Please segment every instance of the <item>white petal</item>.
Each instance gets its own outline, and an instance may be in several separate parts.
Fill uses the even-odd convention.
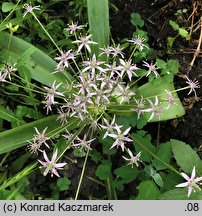
[[[123,135],[127,135],[131,128],[130,126],[129,128],[124,131]]]
[[[202,181],[202,177],[199,177],[195,179],[195,183],[196,182]]]
[[[46,160],[47,163],[50,163],[50,160],[49,160],[45,151],[43,151],[43,155],[45,160]]]
[[[181,173],[181,174],[185,180],[186,179],[188,182],[190,179],[190,177],[185,174],[186,173]]]
[[[192,171],[191,179],[194,179],[196,174],[195,167],[195,165]]]
[[[193,187],[188,187],[188,198],[190,196],[193,189]]]
[[[54,163],[56,161],[58,150],[56,148],[56,150],[52,157],[51,162]]]
[[[184,182],[184,183],[179,184],[174,187],[186,187],[190,184],[188,182]]]

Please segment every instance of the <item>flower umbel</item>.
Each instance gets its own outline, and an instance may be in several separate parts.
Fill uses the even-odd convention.
[[[59,177],[60,177],[57,171],[57,169],[60,170],[64,169],[61,167],[63,167],[68,163],[56,163],[57,156],[58,152],[57,148],[55,152],[52,156],[51,160],[49,160],[45,151],[43,151],[43,156],[45,160],[45,162],[40,160],[38,160],[42,165],[42,167],[46,168],[44,172],[44,176],[46,176],[49,172],[51,173],[51,177],[53,177],[53,174]]]
[[[185,173],[181,173],[182,177],[188,181],[183,183],[182,183],[175,186],[176,187],[188,187],[188,198],[191,194],[193,190],[194,192],[196,188],[197,189],[201,190],[199,186],[198,187],[198,182],[201,181],[202,181],[202,177],[199,177],[195,178],[196,173],[195,168],[195,166],[192,171],[191,177],[187,176]]]

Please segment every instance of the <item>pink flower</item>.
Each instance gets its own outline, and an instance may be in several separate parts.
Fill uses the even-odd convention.
[[[151,115],[149,119],[148,118],[148,122],[151,121],[151,120],[155,115],[158,116],[159,121],[160,119],[160,111],[165,107],[159,106],[159,103],[158,98],[156,95],[155,100],[154,104],[151,100],[147,99],[151,106],[151,108],[145,109],[141,111],[144,112],[151,112]]]
[[[91,142],[95,140],[95,138],[87,141],[86,138],[87,140],[87,135],[85,134],[83,138],[84,139],[80,139],[78,136],[75,140],[79,142],[75,144],[74,142],[72,145],[74,147],[82,147],[80,148],[84,149],[82,148],[92,150],[90,146],[91,143],[93,143]]]
[[[71,32],[69,33],[72,34],[76,32],[76,30],[77,30],[81,29],[85,26],[81,25],[79,27],[78,22],[74,23],[72,21],[71,25],[69,24],[68,23],[68,28],[64,29]]]
[[[23,12],[23,17],[25,17],[28,13],[32,13],[34,9],[35,10],[40,10],[40,6],[36,6],[32,7],[32,6],[28,4],[24,4],[25,10],[24,14]]]
[[[117,126],[115,123],[115,114],[110,124],[107,119],[103,118],[103,120],[105,124],[106,125],[101,125],[100,123],[100,126],[101,128],[106,130],[105,135],[104,133],[103,139],[107,137],[109,133],[115,132],[114,131],[116,126],[117,127],[121,128],[123,126],[121,125],[122,126]]]
[[[141,52],[144,48],[144,47],[148,49],[148,47],[144,44],[142,43],[146,40],[142,37],[138,36],[138,37],[127,41],[133,43],[133,45],[137,46],[140,50]]]
[[[159,75],[157,71],[158,67],[157,69],[156,64],[150,63],[152,64],[146,63],[148,62],[142,61],[144,62],[143,66],[147,67],[148,69],[147,75],[145,76],[148,76],[153,72],[157,78],[158,74]]]
[[[182,177],[186,180],[188,181],[183,183],[182,183],[175,186],[176,187],[188,187],[188,198],[192,192],[193,190],[194,192],[196,188],[197,189],[201,190],[199,186],[198,187],[198,182],[201,181],[202,181],[202,177],[195,178],[196,173],[195,170],[195,166],[192,171],[192,173],[191,178],[184,173],[181,173]]]
[[[93,78],[95,75],[95,71],[96,69],[102,72],[106,72],[105,71],[100,65],[104,63],[103,61],[97,61],[95,54],[94,54],[91,60],[87,61],[85,61],[84,60],[83,65],[87,66],[81,71],[84,72],[88,71],[90,70]]]
[[[117,133],[118,134],[112,133],[113,134],[108,134],[109,137],[115,138],[115,142],[113,144],[110,149],[116,146],[118,147],[119,145],[121,148],[123,152],[125,147],[125,142],[133,142],[133,140],[127,137],[126,136],[130,130],[131,128],[126,129],[124,132],[121,132],[120,127],[116,125],[114,128],[116,129]]]
[[[90,39],[92,35],[89,35],[85,37],[80,36],[79,39],[79,40],[74,41],[71,43],[76,43],[80,44],[78,48],[77,53],[79,53],[82,48],[85,47],[89,52],[90,53],[91,53],[91,49],[89,45],[92,44],[97,44],[96,42],[92,41],[90,41]]]
[[[121,76],[123,76],[125,72],[126,72],[130,81],[131,81],[132,77],[133,74],[137,76],[135,72],[138,68],[139,69],[137,66],[132,64],[132,60],[126,61],[125,61],[122,59],[120,59],[121,66],[118,66],[118,68],[121,72]]]
[[[195,98],[198,99],[195,88],[200,88],[199,82],[196,80],[192,80],[194,81],[190,80],[186,75],[185,77],[187,80],[187,82],[186,82],[189,86],[190,87],[190,91],[189,91],[188,95],[192,93],[190,92],[194,92]]]
[[[119,90],[117,94],[119,98],[120,97],[121,97],[120,102],[121,105],[124,101],[125,102],[129,103],[130,98],[135,95],[135,93],[131,91],[130,92],[130,87],[127,85],[126,87],[121,85],[118,85]]]
[[[140,151],[135,157],[133,154],[130,150],[131,149],[127,149],[128,153],[130,157],[131,158],[127,158],[123,156],[122,157],[127,161],[129,161],[128,165],[132,165],[132,168],[134,163],[138,168],[139,163],[138,165],[138,161],[140,161],[141,153]]]
[[[165,90],[167,94],[167,98],[162,99],[168,102],[168,106],[165,108],[168,109],[174,104],[176,99],[174,97],[172,94],[172,92],[168,90]]]
[[[68,68],[69,66],[69,60],[74,60],[75,58],[75,54],[71,52],[73,51],[71,49],[66,52],[61,51],[60,54],[61,55],[57,55],[59,56],[54,59],[59,61],[59,62],[56,69],[58,70],[56,71],[59,71],[65,68],[65,67]]]
[[[57,171],[57,169],[60,170],[64,169],[61,167],[63,167],[68,163],[56,163],[57,155],[58,151],[57,148],[55,152],[52,156],[51,160],[49,160],[45,151],[43,151],[43,156],[45,160],[45,162],[40,160],[38,160],[42,165],[42,167],[46,168],[44,172],[44,176],[46,176],[49,172],[51,173],[51,177],[53,177],[53,174],[59,177],[60,177]]]

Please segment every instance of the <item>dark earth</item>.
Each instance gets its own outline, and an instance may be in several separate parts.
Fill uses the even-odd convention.
[[[200,19],[202,16],[202,1],[186,0],[111,0],[111,5],[115,6],[118,10],[114,10],[112,6],[110,8],[110,22],[112,38],[116,41],[127,38],[131,38],[135,28],[131,23],[130,16],[133,12],[139,13],[145,22],[144,29],[149,34],[149,45],[160,53],[160,58],[164,60],[171,59],[175,59],[179,61],[180,65],[180,72],[175,78],[175,84],[176,88],[185,87],[185,80],[182,75],[186,75],[193,80],[197,79],[201,84],[202,80],[202,67],[201,52],[197,48],[201,34]],[[186,114],[181,118],[164,122],[148,124],[144,129],[152,135],[153,141],[157,143],[169,141],[171,139],[177,139],[185,142],[195,148],[200,153],[202,149],[202,89],[197,89],[198,101],[191,95],[187,96],[188,90],[179,92],[179,96],[186,110]],[[95,175],[96,165],[89,160],[87,163],[86,169],[79,197],[79,199],[103,199],[107,198],[105,188],[90,180],[88,177],[96,178]],[[38,199],[37,194],[43,199],[51,196],[51,191],[47,183],[55,182],[56,178],[47,177],[45,178],[39,173],[34,172],[31,176],[30,184],[32,184],[33,192]],[[79,180],[83,163],[83,159],[78,159],[78,163],[71,163],[66,174],[71,180],[71,186],[69,192],[63,192],[60,196],[61,199],[69,199],[74,198],[76,190]],[[187,41],[179,36],[173,46],[172,52],[168,54],[167,49],[167,36],[176,36],[176,33],[169,24],[169,20],[175,20],[180,26],[192,31],[191,38]],[[127,199],[136,196],[136,190],[133,183],[129,183],[126,187],[124,191],[118,193],[118,199]],[[187,12],[181,15],[176,15],[177,11],[181,9],[187,9]],[[194,56],[196,57],[191,68],[190,65],[193,60]]]

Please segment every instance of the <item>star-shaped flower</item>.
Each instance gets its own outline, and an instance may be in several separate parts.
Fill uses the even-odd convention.
[[[158,74],[159,75],[157,71],[158,67],[157,69],[156,64],[153,64],[151,61],[151,64],[147,63],[148,62],[142,61],[145,63],[142,65],[148,68],[147,73],[146,77],[147,76],[148,76],[153,72],[157,78]]]
[[[116,146],[118,147],[119,145],[121,148],[123,152],[125,148],[125,142],[133,142],[133,140],[127,137],[126,136],[130,130],[131,128],[126,129],[124,132],[121,131],[119,126],[116,125],[114,128],[116,129],[117,133],[108,134],[108,136],[113,137],[111,138],[115,138],[115,142],[113,144],[110,149]]]
[[[195,168],[195,166],[192,171],[191,177],[187,176],[185,173],[181,173],[182,177],[188,181],[185,182],[177,185],[174,187],[188,187],[188,198],[191,194],[193,190],[194,192],[196,188],[197,189],[201,190],[199,186],[198,187],[198,182],[202,181],[202,177],[199,177],[195,178],[196,173]]]
[[[96,42],[92,41],[90,41],[90,39],[92,35],[89,35],[85,37],[81,36],[80,35],[79,40],[74,41],[71,43],[76,43],[80,44],[78,48],[77,53],[79,53],[82,48],[85,47],[88,51],[90,54],[91,52],[90,44],[97,44]]]
[[[139,166],[138,161],[142,162],[140,161],[141,153],[140,151],[135,157],[133,154],[130,150],[131,149],[127,149],[128,153],[130,157],[131,158],[127,158],[123,156],[122,157],[127,161],[129,161],[128,165],[131,165],[133,169],[133,167],[134,163],[137,167]]]
[[[125,61],[122,59],[120,59],[120,61],[121,65],[119,66],[118,67],[118,68],[121,72],[121,76],[123,76],[125,72],[126,72],[130,81],[131,81],[132,77],[133,74],[137,76],[135,72],[138,68],[139,69],[135,64],[132,64],[132,60]]]
[[[25,12],[23,13],[23,17],[25,17],[28,13],[32,13],[34,9],[35,10],[40,10],[40,6],[36,6],[32,7],[32,5],[28,4],[24,4]]]
[[[59,177],[60,177],[57,171],[58,170],[62,170],[63,168],[61,167],[63,167],[68,163],[56,163],[57,156],[58,152],[57,148],[55,152],[52,156],[51,160],[49,160],[45,151],[43,151],[43,156],[45,160],[45,162],[40,160],[37,160],[43,165],[41,166],[46,168],[44,172],[44,176],[46,176],[49,172],[51,173],[51,177],[53,177],[53,174]]]
[[[196,88],[200,88],[199,82],[196,80],[192,80],[194,81],[190,80],[187,76],[184,77],[188,80],[186,82],[189,86],[190,87],[190,91],[189,90],[188,95],[192,93],[191,92],[194,92],[195,98],[198,99],[196,92],[195,88],[196,90]]]

